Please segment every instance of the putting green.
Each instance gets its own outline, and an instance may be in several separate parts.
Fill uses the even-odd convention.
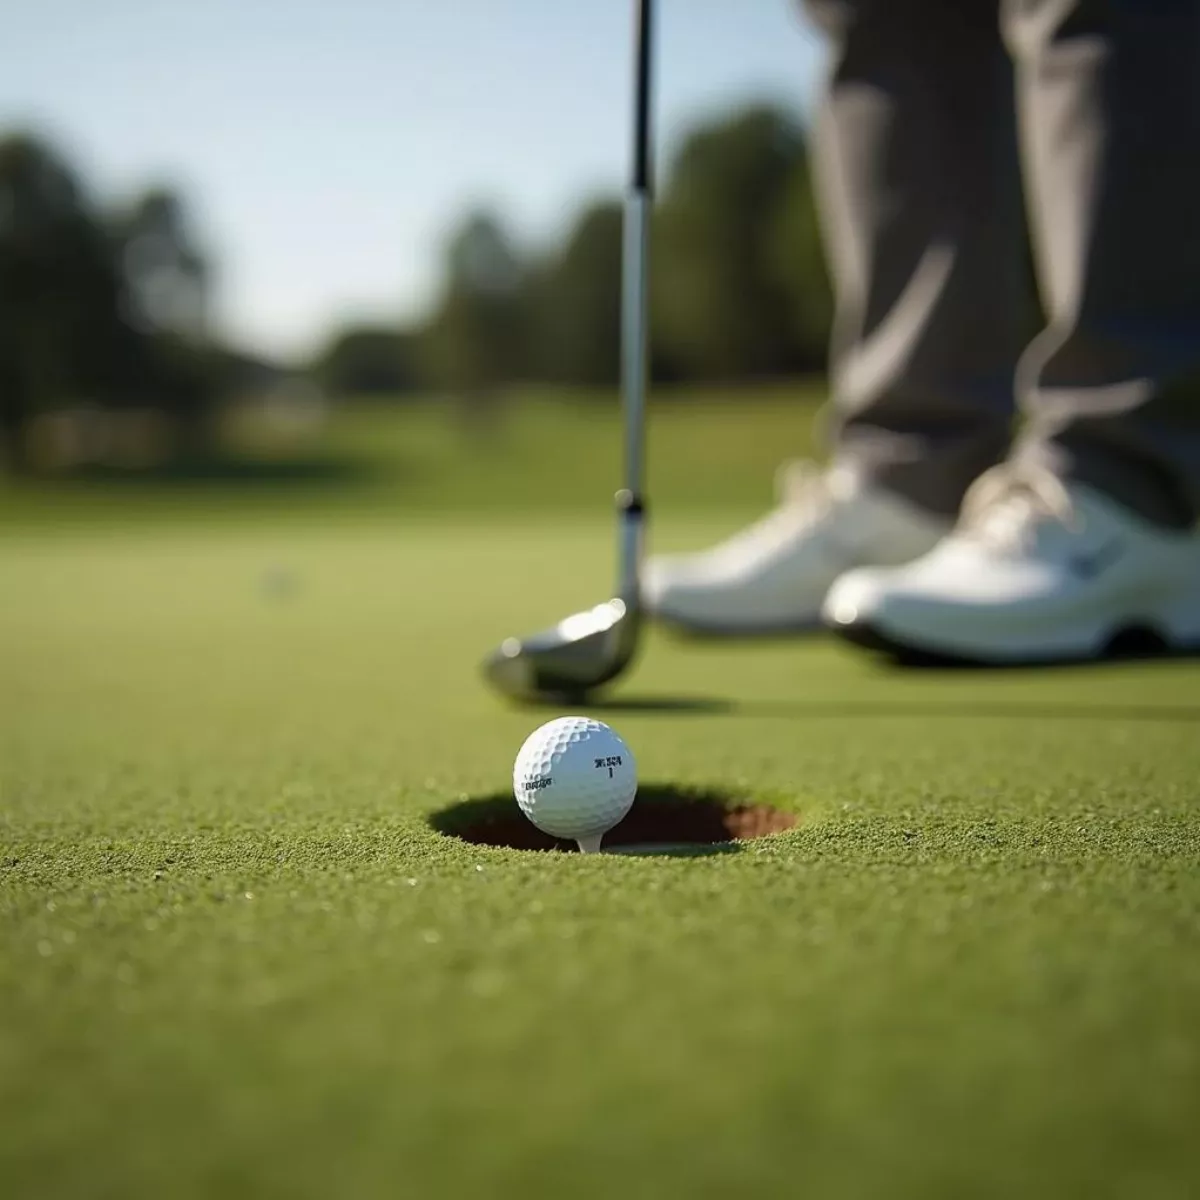
[[[611,533],[602,513],[567,519],[420,511],[405,518],[32,523],[11,528],[0,542],[0,1176],[9,1195],[565,1196],[1181,1196],[1200,1186],[1200,669],[1187,663],[1048,672],[897,674],[823,640],[695,647],[657,634],[602,716],[632,743],[647,783],[716,790],[797,813],[795,830],[708,855],[562,855],[475,846],[438,832],[429,819],[464,798],[503,791],[521,738],[554,712],[506,708],[477,681],[476,662],[497,640],[604,595],[612,568]],[[735,523],[742,509],[694,506],[661,516],[660,544],[698,544]]]

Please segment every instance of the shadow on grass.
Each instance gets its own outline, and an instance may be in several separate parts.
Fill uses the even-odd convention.
[[[918,700],[876,701],[764,700],[738,700],[709,697],[663,697],[631,695],[580,701],[574,710],[586,714],[678,715],[808,719],[837,718],[955,718],[959,719],[1116,720],[1155,722],[1200,722],[1200,705],[1108,703],[1093,704],[1008,701],[971,701],[957,697],[943,701]],[[563,704],[529,705],[563,712]]]
[[[964,674],[1001,675],[1030,671],[1043,672],[1085,671],[1125,664],[1147,664],[1200,660],[1200,645],[1177,648],[1169,645],[1157,630],[1144,626],[1129,626],[1114,634],[1098,657],[1087,660],[1047,658],[1032,660],[995,663],[981,663],[957,659],[938,652],[886,644],[868,635],[859,642],[866,651],[876,653],[876,662],[886,670],[900,673],[921,675],[943,673],[955,676]]]
[[[670,785],[646,784],[639,787],[637,798],[628,815],[604,837],[604,850],[615,853],[678,856],[737,852],[744,841],[791,829],[797,822],[796,815],[714,790],[680,788]],[[539,830],[520,811],[511,792],[465,799],[430,815],[429,824],[436,832],[474,844],[523,850],[578,852],[573,841],[555,838]]]
[[[685,714],[710,715],[726,713],[731,710],[732,702],[718,698],[708,697],[690,697],[670,695],[632,695],[615,697],[597,696],[579,700],[576,705],[580,710],[589,712]],[[532,699],[519,702],[517,706],[533,710],[550,710],[561,711],[572,706],[560,699],[547,698],[543,700]]]
[[[852,643],[883,669],[903,673],[943,672],[958,674],[975,672],[982,675],[1032,671],[1086,670],[1116,665],[1200,660],[1200,645],[1178,648],[1170,647],[1156,628],[1134,623],[1115,631],[1098,657],[1089,660],[1045,658],[1007,663],[991,663],[966,661],[935,651],[901,645],[883,638],[870,629],[841,634],[847,643]],[[748,631],[734,635],[662,625],[659,631],[673,642],[694,647],[701,653],[705,647],[725,647],[734,641],[743,646],[765,651],[823,639],[828,632],[823,625],[807,625],[793,629],[775,629],[758,632]]]
[[[818,701],[752,701],[732,703],[725,711],[730,715],[750,717],[839,718],[968,718],[1063,720],[1119,720],[1157,722],[1188,722],[1200,720],[1200,706],[1178,705],[1099,704],[996,702],[974,702],[955,698],[944,702],[857,702],[826,703]]]

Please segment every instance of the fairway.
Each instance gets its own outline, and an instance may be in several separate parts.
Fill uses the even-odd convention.
[[[694,645],[654,632],[634,673],[596,709],[634,748],[645,784],[710,790],[795,813],[794,830],[695,857],[535,853],[472,845],[436,831],[430,820],[463,800],[505,791],[520,741],[558,709],[513,709],[483,688],[477,663],[494,644],[609,594],[614,547],[607,500],[618,460],[612,405],[577,410],[540,401],[517,412],[502,453],[475,458],[430,414],[351,413],[334,428],[331,453],[370,467],[357,482],[262,490],[130,485],[13,492],[0,543],[0,1190],[6,1196],[430,1196],[1187,1197],[1200,1185],[1200,664],[1153,663],[1045,672],[898,672],[823,639]],[[690,411],[677,399],[654,414],[650,472],[655,547],[703,545],[766,505],[774,461],[807,439],[812,410],[771,398]]]

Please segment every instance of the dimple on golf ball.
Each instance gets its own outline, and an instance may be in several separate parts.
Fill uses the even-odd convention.
[[[637,789],[636,764],[630,749],[614,729],[602,722],[579,716],[568,716],[549,721],[530,734],[517,755],[513,770],[514,795],[523,813],[535,826],[554,837],[579,841],[582,849],[596,849],[600,838],[622,820],[633,804]]]

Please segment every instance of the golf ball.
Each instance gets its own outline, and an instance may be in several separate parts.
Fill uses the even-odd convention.
[[[535,826],[552,836],[579,840],[596,839],[611,829],[629,812],[637,792],[636,765],[628,746],[612,728],[602,722],[579,716],[566,716],[549,722],[536,729],[525,741],[516,758],[513,770],[514,795],[522,811]]]

